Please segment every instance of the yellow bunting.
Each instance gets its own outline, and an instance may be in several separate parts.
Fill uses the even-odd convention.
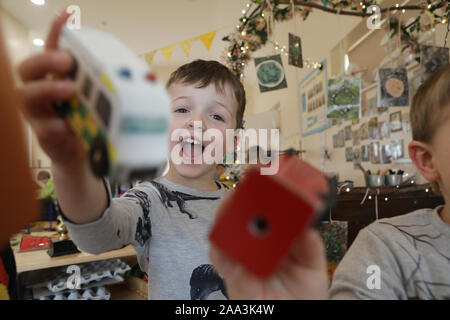
[[[193,38],[180,42],[179,45],[182,49],[186,55],[186,57],[190,57],[189,56],[191,48],[192,45],[195,39],[196,38]]]
[[[167,62],[169,62],[174,48],[175,46],[175,44],[168,46],[161,49],[161,51],[165,58]]]
[[[144,54],[143,56],[148,65],[151,65],[155,54],[157,51],[158,50],[154,50]]]
[[[214,31],[201,35],[198,37],[207,49],[209,51],[211,47],[213,41],[216,34],[216,31]]]
[[[201,41],[208,51],[210,50],[217,31],[211,31],[213,32],[206,33],[202,35],[198,36],[198,39]],[[189,57],[191,49],[193,43],[197,38],[195,37],[183,41],[178,44],[186,55],[186,57]],[[159,49],[164,56],[167,62],[169,62],[171,58],[174,48],[177,44],[172,44],[163,48]],[[141,55],[150,66],[153,61],[154,56],[158,50],[154,50],[147,53]]]

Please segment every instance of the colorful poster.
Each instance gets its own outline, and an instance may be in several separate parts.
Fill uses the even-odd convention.
[[[386,139],[390,137],[390,126],[389,121],[383,121],[378,124],[379,128],[379,136],[381,140]]]
[[[337,136],[337,143],[338,147],[345,147],[345,137],[344,130],[339,130]]]
[[[326,252],[328,275],[331,282],[335,270],[347,251],[348,231],[348,223],[345,221],[321,221],[319,228],[319,232],[324,242]]]
[[[332,118],[355,119],[360,117],[361,93],[360,95],[361,87],[361,78],[347,78],[345,79],[328,79],[328,88],[327,92],[328,102],[327,117]]]
[[[362,123],[360,127],[360,140],[367,140],[369,138],[369,134],[368,123],[366,122],[364,123]]]
[[[346,141],[348,141],[352,139],[352,130],[351,126],[347,126],[344,128],[345,140]]]
[[[367,162],[370,161],[370,149],[369,145],[362,145],[361,148],[361,157],[363,162]]]
[[[357,147],[353,149],[353,157],[354,169],[359,169],[359,167],[360,166],[356,165],[362,162],[361,148]]]
[[[360,144],[359,130],[355,130],[353,131],[352,132],[352,145],[355,146],[359,146]]]
[[[385,145],[382,145],[381,148],[381,163],[386,164],[388,164],[392,162],[392,160],[391,145],[389,144]]]
[[[345,150],[345,154],[346,162],[352,162],[353,160],[353,148],[351,147],[347,147]]]
[[[390,115],[390,124],[391,132],[395,132],[403,130],[402,129],[402,116],[400,111],[399,111],[391,114]]]
[[[391,150],[392,160],[395,160],[400,159],[404,157],[404,150],[403,143],[403,139],[399,139],[395,140],[392,140],[391,143],[390,148]]]
[[[289,64],[300,68],[303,68],[302,50],[300,37],[297,36],[291,33],[289,33]]]
[[[287,83],[281,57],[280,55],[267,56],[269,57],[255,58],[254,60],[259,87],[261,93],[287,88]]]
[[[378,82],[378,107],[403,106],[408,106],[409,102],[409,94],[407,72],[406,68],[397,68],[393,69],[385,68],[381,68],[378,72],[379,79]]]
[[[443,66],[449,63],[449,48],[445,47],[429,46],[422,46],[420,49],[420,62],[423,68],[425,75],[429,75]]]
[[[376,117],[370,119],[368,124],[369,138],[372,139],[379,139],[378,118]]]
[[[378,142],[371,142],[370,145],[370,157],[371,163],[375,164],[379,164],[380,162],[380,143]]]
[[[330,121],[327,117],[326,89],[327,85],[327,69],[326,60],[321,62],[323,67],[322,70],[318,69],[315,69],[308,74],[298,85],[299,93],[299,102],[301,113],[301,133],[303,137],[319,132],[330,127]]]

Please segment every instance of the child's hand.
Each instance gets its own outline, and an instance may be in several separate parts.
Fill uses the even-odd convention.
[[[211,246],[210,254],[211,262],[224,279],[228,294],[230,299],[244,300],[251,299],[262,300],[315,299],[327,299],[328,277],[326,267],[325,251],[322,240],[318,232],[312,229],[308,229],[304,235],[297,240],[288,256],[285,260],[277,273],[267,280],[262,280],[247,271],[223,254],[218,248]]]
[[[86,158],[86,156],[80,141],[71,129],[65,119],[59,117],[53,109],[53,102],[68,100],[75,95],[75,89],[72,83],[66,80],[55,80],[50,79],[50,74],[67,74],[73,67],[73,60],[69,54],[58,50],[58,41],[61,30],[69,15],[64,12],[54,21],[47,39],[45,52],[33,56],[24,61],[19,67],[19,74],[24,84],[21,91],[25,107],[24,113],[30,124],[36,134],[40,144],[43,149],[51,159],[53,164],[59,164],[65,166],[75,163],[80,163],[79,161]]]

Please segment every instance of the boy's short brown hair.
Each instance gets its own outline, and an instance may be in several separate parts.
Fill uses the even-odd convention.
[[[431,143],[435,133],[439,127],[450,113],[445,114],[446,110],[450,110],[450,64],[448,64],[432,74],[419,88],[414,96],[411,106],[410,114],[410,118],[413,140],[419,141],[427,143]],[[434,192],[439,193],[439,187],[437,183],[432,183]]]
[[[244,87],[236,75],[232,73],[232,71],[222,64],[216,61],[207,61],[199,59],[180,67],[171,74],[166,86],[168,88],[174,83],[198,84],[197,88],[203,88],[212,83],[214,84],[217,91],[221,93],[225,93],[225,85],[229,85],[233,93],[238,105],[236,116],[236,128],[243,128],[243,119],[246,103],[246,97]]]

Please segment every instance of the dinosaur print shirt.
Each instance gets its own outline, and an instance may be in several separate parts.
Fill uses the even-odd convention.
[[[450,226],[441,219],[439,211],[444,207],[440,206],[435,209],[421,209],[411,213],[387,219],[381,219],[362,229],[334,273],[332,284],[329,294],[331,299],[383,299],[387,300],[408,299],[450,299]]]
[[[226,299],[227,295],[222,279],[212,267],[210,263],[208,234],[214,222],[216,210],[222,199],[229,191],[226,186],[218,184],[218,191],[202,191],[179,185],[162,177],[149,182],[141,183],[118,198],[110,198],[109,206],[99,220],[88,224],[78,225],[65,220],[73,241],[82,250],[94,254],[121,248],[132,244],[136,251],[140,267],[148,276],[148,299]]]

